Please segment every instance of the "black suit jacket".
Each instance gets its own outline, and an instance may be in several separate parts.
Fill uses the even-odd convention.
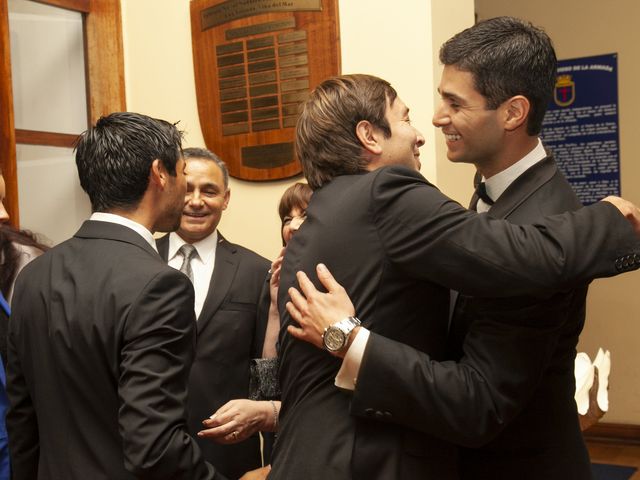
[[[507,300],[481,299],[460,295],[452,318],[450,342],[452,358],[458,360],[464,356],[464,350],[482,350],[494,361],[476,365],[502,402],[511,404],[502,418],[506,426],[499,435],[480,448],[475,449],[463,448],[460,452],[462,477],[470,479],[484,478],[501,479],[562,480],[591,478],[590,463],[579,426],[574,396],[575,388],[574,361],[578,339],[584,324],[587,287],[583,286],[542,300],[528,297],[520,297]],[[530,168],[515,180],[491,208],[487,215],[519,224],[531,223],[547,215],[575,210],[582,206],[552,158],[548,157]],[[464,343],[469,331],[468,344]]]
[[[520,227],[470,212],[441,194],[418,173],[401,167],[387,167],[367,174],[337,177],[315,193],[307,210],[307,219],[287,248],[280,284],[279,305],[283,326],[280,337],[280,376],[282,391],[281,427],[273,458],[272,479],[304,478],[309,479],[452,479],[457,477],[456,448],[451,444],[404,426],[421,420],[424,393],[436,408],[432,429],[441,437],[449,422],[440,415],[456,415],[459,410],[426,388],[437,382],[437,390],[455,389],[447,384],[449,372],[433,371],[431,359],[444,360],[449,304],[448,287],[486,297],[496,290],[507,296],[532,291],[540,293],[582,282],[595,275],[614,275],[620,252],[640,253],[640,244],[628,223],[611,205],[602,204],[547,221],[542,227]],[[354,398],[340,391],[333,385],[340,361],[304,342],[293,340],[284,330],[292,321],[284,307],[288,287],[296,284],[294,272],[304,269],[319,286],[314,274],[316,263],[323,261],[355,301],[356,310],[373,333],[364,357]],[[583,252],[579,247],[589,237],[596,251]],[[389,356],[379,350],[385,342],[392,344]],[[373,397],[357,398],[361,386]],[[406,375],[392,376],[401,365]]]
[[[131,229],[113,223],[86,221],[73,238],[52,249],[26,266],[16,282],[9,336],[8,393],[11,405],[7,418],[13,476],[15,480],[52,479],[213,479],[214,469],[204,461],[197,445],[187,433],[186,414],[187,380],[195,348],[195,324],[193,312],[193,289],[185,276],[167,266],[145,240]]]
[[[194,435],[203,428],[202,421],[231,399],[248,398],[250,360],[261,356],[266,326],[266,315],[259,315],[257,309],[270,262],[252,251],[226,241],[219,233],[216,251],[214,271],[209,284],[209,290],[197,323],[197,339],[196,354],[189,378],[189,393],[187,407],[189,432]],[[258,434],[236,445],[220,445],[209,439],[196,438],[206,459],[228,478],[238,478],[247,471],[261,466],[260,443]],[[167,259],[169,239],[168,235],[156,241],[162,258]]]

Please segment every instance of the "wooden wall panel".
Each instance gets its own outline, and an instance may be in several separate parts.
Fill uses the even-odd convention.
[[[75,11],[85,12],[86,13],[90,11],[90,0],[33,0],[37,2],[58,7],[67,9]]]
[[[0,162],[6,186],[6,196],[4,204],[11,218],[11,223],[17,226],[19,225],[18,196],[15,138],[12,90],[12,84],[8,14],[8,5],[7,0],[0,0]]]
[[[120,0],[91,0],[91,10],[85,20],[85,32],[87,67],[87,81],[89,93],[89,122],[92,126],[100,116],[116,111],[126,111],[123,49],[121,11]]]

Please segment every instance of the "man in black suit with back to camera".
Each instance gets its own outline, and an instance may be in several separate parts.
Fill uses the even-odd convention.
[[[114,113],[99,119],[95,125],[80,136],[76,150],[76,162],[81,185],[90,197],[93,214],[72,237],[27,265],[17,280],[9,336],[8,393],[11,405],[7,417],[13,478],[17,480],[98,479],[224,479],[203,458],[199,448],[186,431],[187,381],[195,350],[196,332],[193,289],[187,277],[166,265],[156,251],[153,231],[172,231],[179,227],[186,188],[180,133],[173,124],[134,113]]]
[[[198,339],[195,359],[190,373],[187,409],[189,432],[195,436],[204,428],[201,422],[229,400],[247,398],[249,391],[249,369],[251,359],[261,357],[267,314],[258,310],[262,289],[268,287],[267,274],[270,262],[247,248],[228,242],[217,229],[222,213],[227,208],[230,197],[228,170],[224,162],[209,150],[198,148],[188,148],[183,151],[187,184],[180,228],[157,241],[159,254],[173,267],[188,273],[194,284]],[[195,437],[205,458],[227,477],[236,479],[246,472],[261,467],[260,439],[257,434],[249,436],[242,429],[232,432],[228,445],[218,443],[206,438]],[[243,442],[230,444],[240,438]]]
[[[380,348],[370,345],[386,341],[412,351],[424,352],[434,360],[445,360],[450,287],[474,295],[515,295],[529,292],[544,293],[578,285],[594,277],[616,274],[615,261],[622,251],[640,253],[640,242],[625,215],[638,227],[638,208],[618,198],[569,214],[548,218],[534,226],[518,226],[471,212],[444,196],[418,173],[420,148],[425,138],[410,124],[409,111],[386,80],[364,75],[347,75],[326,80],[309,96],[297,124],[296,147],[308,182],[315,190],[307,211],[307,219],[288,246],[282,270],[278,301],[283,326],[295,331],[296,322],[284,308],[298,271],[314,272],[317,264],[323,261],[356,302],[355,308],[370,332],[360,370],[364,370]],[[435,419],[431,436],[420,432],[403,420],[419,421],[411,392],[398,396],[394,383],[384,375],[375,375],[380,395],[389,403],[404,402],[402,409],[369,408],[355,403],[360,376],[353,399],[333,385],[341,361],[280,330],[280,376],[282,395],[280,430],[273,457],[270,478],[276,480],[293,478],[318,479],[457,479],[458,471],[455,445],[441,439],[453,434],[446,418]],[[323,346],[342,357],[363,330],[357,319],[347,318],[330,327]],[[415,369],[407,375],[418,398],[431,378]],[[459,407],[444,400],[436,406],[442,411],[458,413]],[[484,409],[485,394],[471,399]],[[592,241],[590,250],[580,248],[585,237]],[[438,387],[444,390],[451,388],[438,377]],[[404,358],[396,357],[391,366],[403,365]]]

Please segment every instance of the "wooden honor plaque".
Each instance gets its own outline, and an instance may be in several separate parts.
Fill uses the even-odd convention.
[[[311,90],[326,78],[339,74],[340,58],[337,0],[191,0],[191,24],[196,88],[199,116],[206,145],[227,163],[230,175],[239,179],[259,181],[291,177],[301,173],[301,166],[295,155],[294,142],[295,126],[299,110]]]

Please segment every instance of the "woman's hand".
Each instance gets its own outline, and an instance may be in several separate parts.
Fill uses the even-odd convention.
[[[197,433],[200,438],[209,438],[221,444],[233,444],[243,441],[259,431],[272,431],[276,427],[279,402],[261,401],[255,401],[244,399],[235,399],[228,402],[219,409],[209,418],[202,422],[205,429]],[[278,408],[274,407],[278,403]]]

